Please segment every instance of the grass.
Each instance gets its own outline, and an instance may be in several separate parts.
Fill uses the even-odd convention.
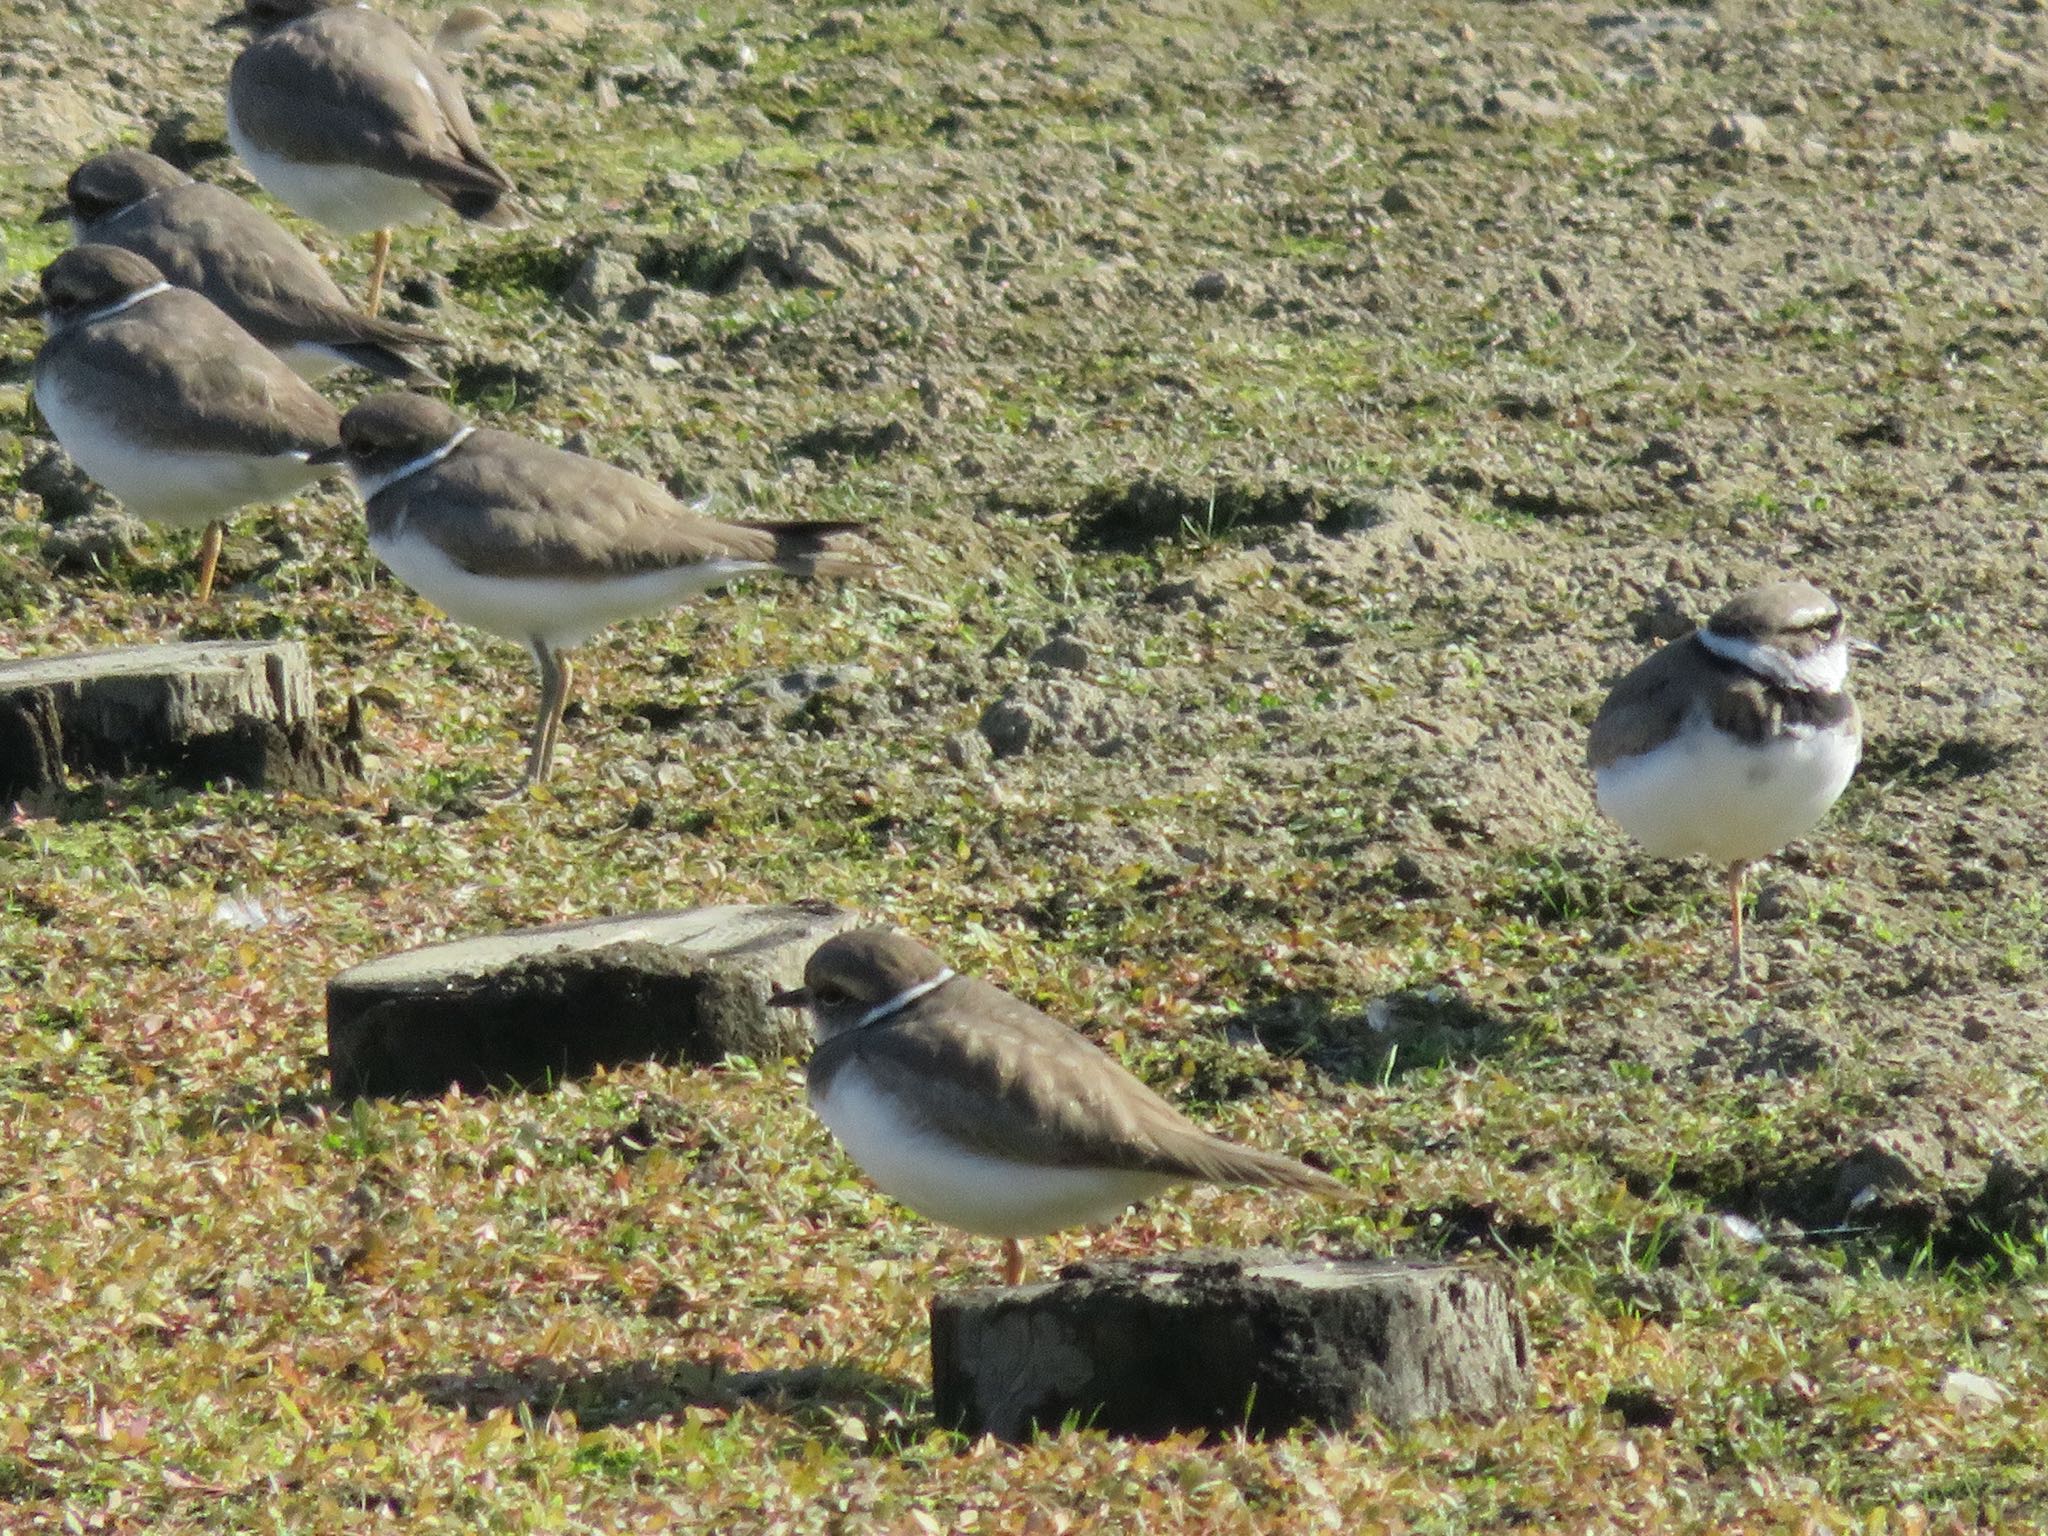
[[[1909,7],[1807,17],[1797,36],[1732,13],[1710,41],[1667,40],[1656,85],[1624,84],[1580,17],[1456,4],[1397,25],[1317,2],[963,15],[912,0],[821,29],[830,5],[654,7],[627,0],[571,39],[514,30],[474,65],[492,140],[535,196],[526,232],[403,234],[397,268],[443,276],[466,414],[680,473],[734,515],[866,518],[891,571],[833,592],[761,583],[590,644],[558,782],[527,805],[494,805],[534,708],[530,665],[514,646],[446,624],[373,567],[352,502],[329,492],[238,520],[219,606],[189,612],[189,543],[156,535],[124,569],[52,580],[20,466],[41,447],[24,400],[0,431],[0,649],[38,654],[188,632],[306,641],[330,726],[364,698],[370,775],[333,801],[89,782],[20,806],[0,837],[0,1529],[703,1529],[746,1531],[2026,1531],[2045,1508],[2039,1027],[2037,540],[2039,399],[2023,357],[2047,278],[2004,189],[2045,147],[2011,92],[1955,75],[1951,34]],[[355,961],[446,937],[666,906],[805,896],[894,920],[1097,1038],[1219,1132],[1321,1158],[1366,1197],[1347,1211],[1201,1191],[1045,1244],[1039,1260],[1262,1242],[1501,1264],[1530,1311],[1533,1397],[1507,1422],[1134,1445],[1076,1426],[1023,1449],[960,1440],[930,1417],[926,1307],[933,1288],[986,1276],[986,1246],[930,1228],[869,1189],[805,1108],[794,1062],[621,1070],[547,1094],[346,1105],[325,1096],[323,985]],[[1576,756],[1601,683],[1643,648],[1631,619],[1663,585],[1706,607],[1723,578],[1818,564],[1895,654],[1867,683],[1868,770],[1823,830],[1768,875],[1779,914],[1755,928],[1774,989],[1761,1003],[1713,995],[1722,937],[1709,878],[1644,862],[1593,817]],[[38,11],[19,27],[81,81],[124,69],[156,109],[218,110],[199,7],[107,8],[92,43]],[[1049,697],[1025,656],[1064,622],[1097,659],[1064,687],[1122,723],[1112,755],[1062,748],[986,767],[960,745],[1006,688]],[[685,314],[658,377],[555,302],[586,249],[652,241],[642,266]],[[722,280],[757,208],[800,201],[884,256],[830,295]],[[1746,96],[1833,159],[1701,156],[1713,118]],[[56,246],[34,218],[48,166],[0,173],[5,278],[17,293]],[[1506,85],[1588,106],[1538,133],[1468,128],[1466,99]],[[1997,133],[1995,168],[1929,174],[1905,152],[1958,121]],[[766,703],[749,679],[835,665],[867,672],[798,713]],[[1389,486],[1422,493],[1427,519],[1318,531],[1311,520]],[[893,423],[875,456],[791,459],[785,445]],[[1881,1152],[1942,1167],[1849,1210]],[[1144,484],[1155,521],[1122,541],[1089,532]],[[1882,406],[1912,418],[1904,446],[1840,441]],[[1637,468],[1650,435],[1682,445],[1683,483]],[[0,404],[25,381],[34,327],[16,318]],[[1945,1390],[1962,1369],[2011,1394],[1980,1412]],[[1406,990],[1423,999],[1389,1043],[1365,1019]],[[355,282],[362,249],[306,231]],[[1961,719],[1993,680],[2022,701]],[[1420,193],[1419,213],[1380,207],[1395,180]]]

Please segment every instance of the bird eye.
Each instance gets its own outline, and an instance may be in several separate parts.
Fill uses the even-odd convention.
[[[825,984],[811,988],[814,1002],[829,1007],[838,1006],[848,1001],[848,997],[845,991],[837,985]]]

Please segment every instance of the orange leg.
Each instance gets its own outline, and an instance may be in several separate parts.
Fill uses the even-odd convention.
[[[1003,1253],[1003,1282],[1009,1286],[1017,1286],[1023,1282],[1026,1270],[1024,1254],[1021,1242],[1015,1238],[1005,1238]]]
[[[1739,988],[1746,983],[1746,970],[1743,929],[1743,895],[1747,863],[1737,862],[1730,866],[1726,875],[1732,935],[1732,972],[1731,985]]]
[[[374,234],[373,259],[366,308],[369,315],[374,317],[379,313],[383,282],[391,246],[392,235],[390,229],[380,229]]]
[[[199,570],[197,601],[202,604],[209,601],[224,537],[224,524],[216,520],[208,523],[203,535],[199,555]]]

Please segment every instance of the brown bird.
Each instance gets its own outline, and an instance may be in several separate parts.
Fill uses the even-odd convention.
[[[250,0],[216,24],[249,27],[255,35],[232,65],[227,97],[228,139],[259,184],[296,211],[342,234],[377,232],[367,306],[373,316],[378,310],[393,226],[423,221],[448,208],[474,222],[502,225],[518,222],[509,201],[512,179],[486,155],[463,92],[437,55],[392,19],[348,0]],[[465,45],[472,33],[459,27],[451,35]]]
[[[246,504],[284,499],[325,474],[323,452],[338,442],[336,411],[287,365],[198,293],[171,286],[147,258],[116,247],[88,243],[62,253],[40,278],[49,335],[34,361],[34,390],[38,407],[69,457],[138,517],[176,527],[203,528],[197,596],[204,603],[210,594],[227,512]]]
[[[818,1041],[806,1074],[809,1103],[849,1154],[882,1190],[926,1217],[966,1231],[1004,1239],[1004,1282],[1019,1284],[1025,1272],[1021,1238],[1112,1219],[1130,1205],[1180,1183],[1199,1182],[1290,1190],[1349,1200],[1357,1197],[1338,1180],[1285,1157],[1237,1145],[1202,1130],[1084,1037],[1004,991],[949,969],[929,948],[885,929],[867,929],[834,936],[809,957],[803,987],[771,998],[775,1006],[809,1007]]]
[[[1851,655],[1882,656],[1879,646],[1847,636],[1836,601],[1806,581],[1785,581],[1749,589],[1726,602],[1703,627],[1669,643],[1616,683],[1594,721],[1588,752],[1599,806],[1660,858],[1703,855],[1724,868],[1731,926],[1732,985],[1746,982],[1742,911],[1744,877],[1749,866],[1815,827],[1846,787],[1861,757],[1861,714],[1846,687]]]
[[[365,502],[370,547],[393,573],[456,620],[525,643],[541,671],[542,695],[522,790],[546,778],[574,676],[566,653],[612,622],[655,613],[749,573],[771,571],[806,577],[861,575],[873,567],[840,551],[841,542],[863,525],[845,522],[723,523],[695,513],[655,484],[614,466],[499,431],[469,427],[447,406],[423,396],[391,392],[365,399],[341,420],[339,446],[314,461],[345,463]]]
[[[195,181],[164,160],[139,149],[118,149],[84,161],[67,180],[66,198],[41,215],[46,223],[68,217],[76,240],[122,247],[150,259],[172,284],[199,292],[305,378],[318,379],[349,365],[404,384],[436,386],[443,382],[414,355],[418,348],[442,344],[432,333],[367,315],[355,309],[309,249],[262,210],[221,187]]]

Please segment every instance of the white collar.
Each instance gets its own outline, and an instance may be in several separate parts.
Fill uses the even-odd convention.
[[[1704,626],[1696,632],[1701,643],[1709,652],[1775,684],[1797,692],[1827,695],[1841,692],[1847,681],[1848,653],[1846,642],[1840,638],[1804,660],[1796,660],[1778,647],[1750,638],[1721,635]]]
[[[128,295],[112,304],[91,312],[75,321],[72,325],[85,325],[122,312],[158,294],[168,291],[172,285],[166,281],[159,281]]]
[[[392,485],[432,467],[442,461],[473,434],[476,427],[465,425],[445,442],[427,453],[392,470],[376,474],[356,474],[355,478],[359,495],[365,503]]]
[[[942,968],[936,975],[899,993],[869,1009],[850,1027],[855,1031],[883,1021],[899,1013],[955,976],[955,972],[949,968]]]

